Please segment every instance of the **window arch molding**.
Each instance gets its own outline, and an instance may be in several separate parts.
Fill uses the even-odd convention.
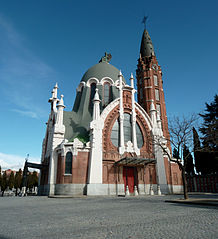
[[[106,77],[102,78],[102,80],[100,82],[100,84],[104,85],[105,83],[109,83],[110,85],[114,85],[115,84],[113,80],[112,79],[108,77]]]
[[[136,111],[138,111],[141,116],[142,116],[145,121],[146,125],[148,126],[148,130],[151,131],[153,127],[153,124],[150,118],[150,117],[146,111],[136,102],[135,103],[136,107]],[[138,113],[137,114],[138,116]],[[141,120],[140,121],[141,123]]]
[[[90,87],[91,85],[91,84],[95,83],[96,85],[99,84],[99,80],[96,78],[90,78],[87,82],[87,87]]]
[[[85,87],[86,83],[84,81],[80,82],[80,83],[76,90],[77,92],[81,92],[84,87]]]
[[[111,141],[111,132],[115,121],[119,116],[119,98],[118,98],[113,101],[102,111],[101,118],[105,123],[106,124],[103,124],[108,126],[103,128],[103,149],[106,151],[111,149],[115,150],[119,150],[114,146]],[[152,138],[152,129],[153,125],[150,118],[145,110],[136,102],[135,101],[136,118],[137,122],[139,125],[143,135],[144,141],[144,143],[141,149],[151,153],[152,151],[152,143],[150,139],[151,136]],[[124,112],[126,113],[126,112],[131,114],[131,109],[124,108]]]

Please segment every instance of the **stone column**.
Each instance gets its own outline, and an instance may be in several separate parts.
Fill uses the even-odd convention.
[[[103,178],[102,169],[102,131],[104,124],[103,120],[100,117],[100,101],[98,93],[98,89],[96,89],[96,92],[93,101],[94,106],[93,109],[93,119],[90,124],[91,135],[90,137],[91,149],[89,162],[88,177],[87,191],[87,195],[105,195],[107,194],[104,189],[102,182],[102,176]]]
[[[55,122],[55,126],[54,124],[51,146],[50,158],[49,167],[48,183],[49,189],[49,195],[53,195],[55,192],[55,188],[57,169],[57,156],[56,147],[63,142],[64,139],[65,127],[63,123],[63,109],[65,108],[63,100],[63,95],[61,95],[61,98],[57,107],[57,116]]]
[[[132,97],[131,95],[132,99],[132,138],[133,148],[136,154],[136,155],[140,155],[140,150],[139,150],[137,145],[136,128],[136,119],[135,102],[135,94],[136,90],[134,88],[134,80],[133,75],[132,73],[130,79],[132,91]]]
[[[162,130],[158,127],[160,127],[160,121],[157,122],[156,110],[152,101],[150,108],[150,113],[153,126],[152,130],[153,138],[153,147],[156,160],[156,173],[157,189],[158,195],[161,195],[161,192],[166,193],[168,193],[169,192],[167,183],[165,167],[164,162],[163,151],[160,145],[162,143],[163,139],[161,132]]]
[[[123,101],[123,82],[122,78],[123,78],[121,70],[118,77],[119,77],[119,84],[120,100],[120,107],[119,111],[120,127],[120,142],[119,153],[122,154],[123,154],[125,150],[124,141],[124,131],[123,126],[124,118]]]

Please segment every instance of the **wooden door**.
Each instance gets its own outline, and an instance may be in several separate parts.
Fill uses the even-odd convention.
[[[123,176],[125,191],[126,189],[126,185],[128,185],[129,191],[130,193],[134,193],[134,168],[132,167],[123,167]]]

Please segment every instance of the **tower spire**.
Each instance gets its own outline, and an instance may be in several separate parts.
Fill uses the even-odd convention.
[[[138,64],[136,73],[138,92],[138,101],[140,105],[144,108],[146,112],[152,116],[153,108],[159,112],[158,124],[162,126],[163,135],[168,139],[169,138],[168,123],[167,124],[166,107],[164,97],[162,77],[161,67],[160,67],[156,58],[153,45],[150,37],[148,31],[144,29],[142,37],[140,52],[140,56],[138,60]]]
[[[141,46],[140,51],[141,57],[146,57],[155,56],[154,48],[149,34],[147,30],[145,28],[142,36]]]

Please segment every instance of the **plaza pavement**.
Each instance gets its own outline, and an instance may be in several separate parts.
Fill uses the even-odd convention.
[[[169,195],[167,196],[156,196],[124,197],[86,197],[64,198],[32,197],[0,197],[0,239],[19,238],[25,239],[28,238],[61,238],[95,238],[99,239],[104,238],[167,238],[205,238],[209,239],[218,238],[218,208],[214,205],[180,204],[164,201],[169,200],[175,200],[183,197],[181,195]],[[218,195],[190,195],[192,201],[196,198],[204,200],[217,200]]]

